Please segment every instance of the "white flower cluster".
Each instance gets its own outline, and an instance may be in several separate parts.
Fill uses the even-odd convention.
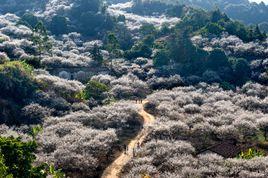
[[[25,59],[33,57],[30,52],[34,52],[35,50],[34,46],[30,40],[32,33],[31,29],[23,25],[17,25],[17,22],[18,24],[20,18],[17,16],[13,14],[6,14],[4,15],[0,15],[0,42],[1,40],[0,47],[0,51],[6,54],[9,58],[14,59]]]
[[[201,47],[206,50],[210,50],[214,48],[222,48],[226,53],[227,54],[231,56],[249,58],[262,59],[268,56],[268,49],[267,40],[263,42],[256,41],[247,43],[242,41],[241,39],[235,36],[226,34],[222,34],[222,36],[221,37],[209,39],[210,38],[204,38],[201,36],[196,36],[192,37],[192,42],[200,47]]]
[[[47,161],[45,162],[53,163],[58,167],[62,168],[68,175],[75,175],[81,177],[93,177],[99,174],[98,170],[104,168],[110,160],[115,148],[120,146],[117,141],[121,137],[128,131],[140,125],[140,117],[138,113],[138,108],[134,107],[132,103],[126,102],[121,102],[121,103],[103,107],[99,107],[87,112],[81,111],[74,112],[62,117],[52,117],[45,120],[43,133],[38,137],[38,141],[41,147],[38,154],[38,160],[42,162]]]
[[[170,90],[164,90],[156,92],[148,97],[149,102],[145,108],[156,116],[156,122],[148,127],[149,133],[144,144],[137,151],[136,156],[125,166],[123,177],[138,177],[142,175],[158,176],[162,178],[169,177],[242,177],[266,177],[268,164],[267,163],[267,157],[262,157],[246,160],[234,158],[226,159],[214,153],[207,153],[199,154],[201,150],[206,149],[214,145],[232,140],[236,140],[237,144],[242,146],[245,142],[249,143],[256,138],[255,136],[262,133],[268,126],[268,100],[267,86],[263,86],[259,84],[249,83],[244,86],[236,92],[222,90],[216,85],[200,84],[195,87],[181,87]]]
[[[90,51],[94,46],[95,44],[102,48],[103,43],[101,42],[103,41],[96,40],[83,42],[82,39],[81,35],[78,33],[74,32],[66,35],[63,35],[61,39],[57,40],[51,37],[51,39],[53,42],[53,47],[51,53],[51,55],[46,55],[42,57],[41,63],[46,66],[54,68],[77,67],[91,67],[95,64],[93,60],[92,59]]]

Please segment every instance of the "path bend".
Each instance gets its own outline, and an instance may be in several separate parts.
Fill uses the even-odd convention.
[[[155,119],[154,116],[148,113],[144,110],[144,103],[145,105],[147,101],[143,101],[143,103],[141,104],[136,104],[140,107],[139,114],[142,116],[143,120],[143,129],[139,132],[137,136],[131,140],[128,144],[128,150],[126,155],[124,152],[124,150],[120,155],[120,156],[115,159],[104,171],[101,177],[102,178],[119,178],[120,173],[121,173],[123,168],[132,157],[133,159],[133,150],[137,145],[139,143],[143,143],[148,133],[148,131],[145,126],[154,122]]]

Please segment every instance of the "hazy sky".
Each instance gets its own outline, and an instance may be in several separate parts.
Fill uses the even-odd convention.
[[[268,4],[268,0],[251,0],[249,1],[261,2],[262,1],[266,3],[267,4]]]

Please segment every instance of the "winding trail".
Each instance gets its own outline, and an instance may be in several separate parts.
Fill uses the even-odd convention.
[[[142,127],[144,128],[139,132],[137,136],[131,140],[128,144],[128,149],[127,154],[123,152],[122,152],[118,158],[113,161],[111,165],[106,168],[101,177],[102,178],[119,178],[119,174],[120,174],[124,166],[133,156],[133,150],[138,144],[139,143],[143,143],[143,142],[146,137],[148,133],[148,130],[146,130],[146,127]],[[143,105],[148,101],[143,101],[143,103],[141,104],[137,104],[140,108],[139,114],[142,116],[143,120],[143,126],[145,126],[154,122],[155,118],[150,114],[145,111]]]

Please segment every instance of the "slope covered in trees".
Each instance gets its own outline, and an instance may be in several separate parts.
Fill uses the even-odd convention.
[[[257,157],[249,160],[238,158],[227,159],[222,156],[205,150],[212,146],[225,142],[231,142],[236,144],[236,147],[254,147],[259,149],[259,142],[256,137],[266,132],[262,132],[263,124],[267,119],[267,87],[249,83],[236,92],[229,91],[225,91],[214,85],[200,84],[194,87],[184,87],[176,88],[170,91],[165,90],[154,93],[148,97],[147,110],[156,116],[156,122],[151,126],[147,126],[150,131],[144,144],[136,150],[136,156],[126,165],[123,177],[135,177],[142,175],[152,177],[158,175],[161,177],[222,177],[264,177],[267,173],[267,157]]]
[[[114,177],[140,177],[144,178],[157,177],[250,177],[263,178],[267,177],[268,99],[268,36],[256,25],[252,26],[236,21],[226,13],[225,6],[215,9],[202,1],[202,6],[209,11],[197,8],[188,2],[178,5],[149,1],[108,0],[50,0],[40,1],[30,0],[0,1],[0,162],[0,176],[8,177],[72,177],[79,178],[104,176],[103,171],[113,167],[118,175]],[[149,112],[155,119],[154,123],[148,123],[142,119]],[[122,156],[124,161],[118,169],[114,165]],[[230,1],[216,1],[220,4],[235,4]],[[255,6],[245,1],[235,1],[239,4],[245,2],[247,6]],[[134,104],[144,100],[144,110],[141,110],[141,104]],[[245,11],[256,12],[245,7]]]
[[[149,1],[144,1],[151,5],[151,2],[160,2],[175,5],[182,4],[191,6],[208,10],[212,10],[218,8],[232,18],[247,24],[259,24],[259,25],[262,30],[267,32],[268,28],[267,29],[268,21],[268,5],[262,2],[260,3],[251,2],[248,0],[239,0],[235,1],[225,0],[213,0],[215,1],[207,0],[169,0],[165,1],[159,0],[147,0]],[[161,8],[161,5],[158,5],[159,8]],[[142,1],[138,1],[136,2],[140,2]]]

